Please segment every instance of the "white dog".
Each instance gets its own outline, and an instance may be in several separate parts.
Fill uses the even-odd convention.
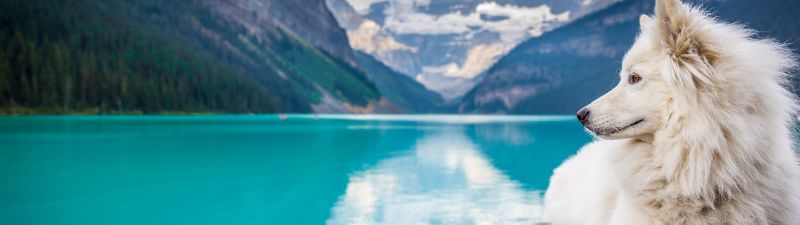
[[[643,15],[640,20],[641,32],[622,62],[621,81],[615,88],[580,111],[578,117],[588,130],[605,140],[587,145],[575,156],[556,169],[545,197],[545,217],[555,225],[654,224],[679,224],[800,225],[800,168],[794,154],[791,129],[796,109],[794,96],[784,87],[788,75],[795,65],[791,52],[775,41],[754,39],[753,32],[742,27],[717,21],[701,10],[674,0],[657,0],[654,18]]]

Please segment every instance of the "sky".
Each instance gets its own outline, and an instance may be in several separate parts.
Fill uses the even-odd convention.
[[[524,40],[537,37],[554,28],[606,5],[613,0],[412,0],[328,0],[329,5],[340,23],[347,31],[351,46],[355,49],[372,55],[392,68],[413,78],[430,89],[438,92],[448,99],[453,99],[461,96],[476,84],[480,74],[494,64],[498,59]],[[339,3],[340,7],[333,7],[334,3]]]

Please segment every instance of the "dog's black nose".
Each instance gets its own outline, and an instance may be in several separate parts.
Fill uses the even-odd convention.
[[[577,112],[577,117],[579,121],[583,124],[585,124],[589,121],[587,121],[590,114],[590,110],[586,109],[588,108],[584,108]]]

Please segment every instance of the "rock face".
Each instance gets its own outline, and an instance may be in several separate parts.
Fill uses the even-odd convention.
[[[380,100],[379,93],[360,68],[348,41],[346,34],[329,11],[323,0],[195,0],[211,12],[210,22],[196,24],[197,30],[224,46],[223,50],[256,68],[264,65],[284,79],[295,81],[294,84],[280,88],[290,89],[307,96],[312,105],[329,104],[332,100],[359,107]],[[261,76],[260,71],[255,71],[253,76]],[[313,107],[313,109],[324,109],[330,107]]]
[[[342,60],[354,66],[358,65],[349,44],[345,31],[339,26],[336,20],[328,9],[324,0],[227,0],[225,1],[206,1],[209,3],[217,2],[224,4],[226,1],[237,8],[220,8],[222,13],[226,14],[231,17],[254,16],[252,20],[239,20],[237,21],[251,25],[258,25],[259,23],[268,22],[278,24],[284,28],[293,32],[316,47],[320,48],[333,56]]]
[[[618,73],[621,59],[631,44],[639,30],[638,17],[642,14],[651,14],[654,0],[631,0],[618,3],[598,12],[586,16],[537,38],[531,39],[521,44],[501,59],[487,71],[483,80],[463,97],[458,112],[467,113],[551,114],[571,114],[612,88],[618,81]],[[762,1],[732,0],[699,1],[703,6],[724,21],[741,23],[760,32],[760,36],[773,37],[780,41],[787,42],[798,53],[798,41],[796,37],[800,34],[800,21],[796,16],[796,11],[800,6],[800,2],[772,0]]]

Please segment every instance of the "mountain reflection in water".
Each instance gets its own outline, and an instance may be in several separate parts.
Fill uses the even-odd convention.
[[[525,190],[520,183],[512,179],[494,166],[475,143],[466,136],[463,127],[454,127],[434,131],[418,140],[413,150],[382,160],[372,167],[351,174],[346,190],[332,210],[332,215],[326,224],[533,224],[540,220],[542,207],[541,190]],[[518,141],[524,135],[514,134],[506,127],[501,129],[503,136]],[[486,134],[496,134],[491,132],[478,132]],[[488,136],[493,139],[502,136]]]

